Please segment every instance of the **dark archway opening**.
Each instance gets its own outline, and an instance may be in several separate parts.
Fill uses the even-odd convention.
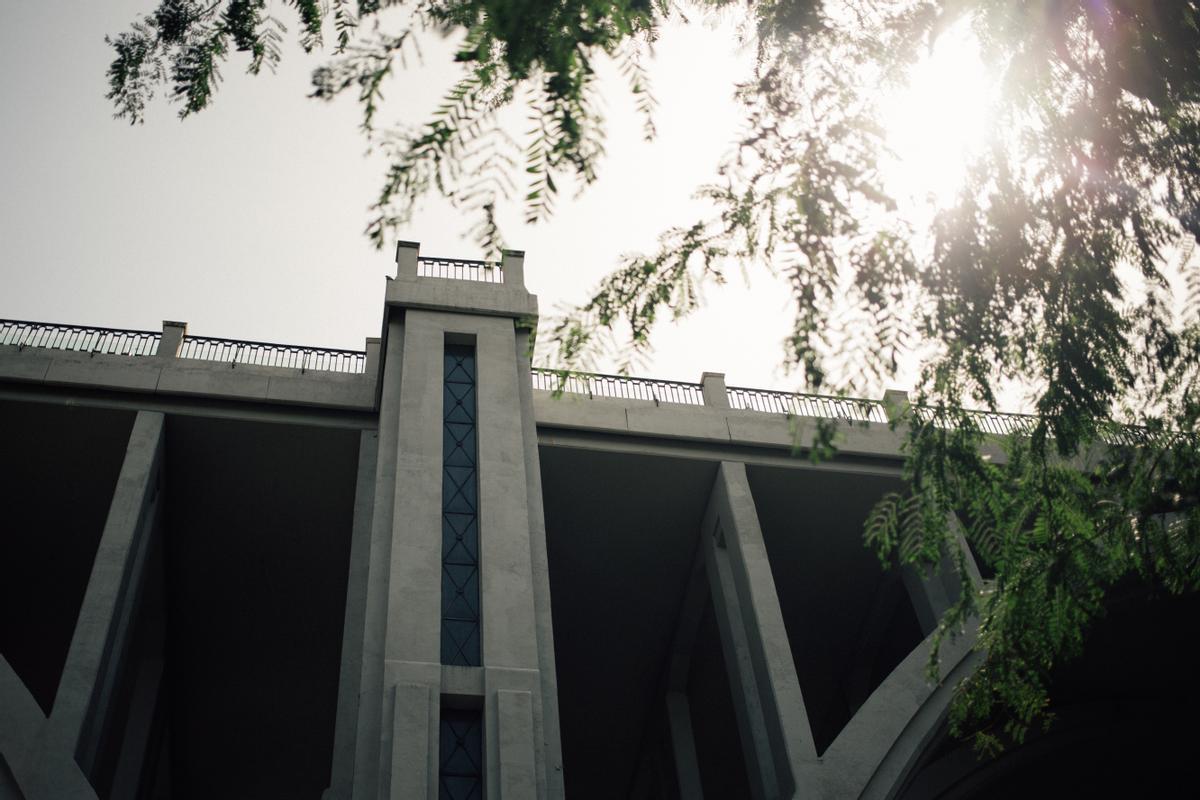
[[[968,744],[943,734],[917,765],[899,796],[911,800],[930,798],[985,800],[1019,797],[1155,797],[1182,796],[1194,793],[1195,728],[1200,699],[1193,688],[1200,668],[1200,594],[1149,598],[1145,591],[1132,588],[1115,601],[1106,617],[1094,626],[1081,658],[1064,666],[1054,680],[1051,695],[1056,720],[1048,731],[1031,733],[1023,744],[992,760],[980,760]]]

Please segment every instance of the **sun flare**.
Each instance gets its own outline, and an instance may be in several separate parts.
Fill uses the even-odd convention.
[[[950,203],[962,185],[970,160],[981,152],[989,136],[997,90],[997,78],[989,72],[982,58],[979,43],[970,26],[970,20],[964,19],[943,31],[925,57],[912,66],[905,85],[890,93],[880,102],[880,117],[891,154],[883,163],[883,176],[894,196],[903,201],[940,208]]]

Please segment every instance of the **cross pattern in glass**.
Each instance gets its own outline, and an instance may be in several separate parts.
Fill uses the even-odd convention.
[[[453,709],[443,708],[441,712],[440,729],[439,772],[439,800],[483,800],[483,778],[482,715],[479,709]]]
[[[480,623],[477,444],[476,427],[476,361],[474,347],[461,345],[447,345],[444,353],[442,528],[442,614],[441,659],[444,664],[466,666],[481,666]]]

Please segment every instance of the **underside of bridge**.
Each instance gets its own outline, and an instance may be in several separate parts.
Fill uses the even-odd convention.
[[[630,797],[646,761],[660,755],[667,660],[696,551],[699,526],[716,471],[715,463],[544,448],[541,452],[565,775],[571,797]],[[705,726],[719,772],[727,772],[741,764],[731,709]],[[716,682],[725,683],[713,626],[709,628],[701,670],[696,670],[697,690],[706,691]]]
[[[128,652],[117,674],[113,705],[89,779],[100,797],[127,796],[140,784],[142,798],[317,798],[329,783],[358,445],[357,431],[183,417],[168,418],[161,488],[165,500],[150,545]],[[90,408],[5,402],[0,405],[0,437],[10,464],[22,464],[0,480],[0,501],[7,514],[0,553],[0,650],[48,715],[51,710],[135,414]]]
[[[1200,594],[1181,597],[1149,596],[1145,590],[1131,585],[1091,632],[1083,656],[1058,670],[1050,687],[1052,723],[1048,730],[1034,729],[1020,746],[1013,744],[997,759],[981,759],[968,742],[950,737],[944,729],[911,774],[899,797],[909,800],[1000,800],[1017,797],[1178,797],[1195,795],[1196,726],[1200,705],[1194,686],[1200,671],[1200,643],[1196,635],[1200,609]]]
[[[357,462],[358,432],[181,417],[169,420],[166,447],[166,667],[167,705],[161,773],[173,799],[222,797],[231,781],[245,797],[279,798],[318,797],[329,781]]]
[[[51,709],[121,466],[134,416],[133,412],[0,401],[0,435],[6,467],[0,483],[0,508],[4,509],[3,535],[0,544],[0,651],[46,713]]]
[[[734,708],[735,698],[709,591],[704,591],[685,684],[670,686],[671,649],[684,615],[688,584],[697,556],[701,524],[718,466],[710,461],[543,446],[541,453],[565,773],[571,798],[678,798],[665,697],[677,691],[687,696],[692,734],[705,796],[727,798],[750,796]],[[824,750],[870,693],[923,637],[897,572],[885,570],[862,542],[862,522],[879,495],[900,486],[896,478],[805,469],[800,461],[796,467],[751,467],[749,477],[794,659],[818,748]]]
[[[127,647],[112,690],[113,707],[86,775],[101,798],[319,798],[330,780],[360,431],[349,429],[168,414],[163,441],[159,507]],[[657,455],[636,448],[544,445],[540,448],[562,748],[568,798],[685,799],[675,747],[684,703],[699,784],[710,799],[751,797],[748,763],[739,729],[739,695],[719,619],[719,602],[705,580],[700,531],[720,465],[710,458]],[[940,733],[907,773],[900,798],[1003,798],[1026,795],[1166,796],[1189,784],[1198,702],[1192,687],[1200,668],[1196,631],[1200,599],[1147,598],[1131,586],[1093,635],[1086,656],[1057,675],[1052,696],[1057,724],[996,760],[980,762],[967,745]],[[885,570],[862,542],[862,522],[880,495],[903,487],[885,471],[751,460],[746,472],[815,749],[821,754],[924,634],[898,570]],[[6,524],[0,542],[0,651],[46,715],[51,714],[136,415],[133,411],[0,400],[0,437],[9,467],[0,486]]]

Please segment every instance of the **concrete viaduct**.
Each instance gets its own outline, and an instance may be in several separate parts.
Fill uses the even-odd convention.
[[[538,303],[524,288],[522,254],[510,251],[499,264],[419,257],[416,244],[400,243],[396,278],[387,279],[383,330],[357,352],[191,336],[180,322],[147,332],[0,321],[0,438],[7,467],[0,491],[7,522],[0,548],[0,798],[356,798],[573,798],[871,798],[975,796],[995,775],[946,739],[943,723],[952,686],[972,669],[970,632],[946,649],[941,687],[926,680],[927,638],[954,592],[983,585],[979,571],[925,575],[883,568],[862,543],[862,522],[879,494],[901,487],[899,443],[886,415],[905,400],[856,401],[727,387],[716,373],[695,384],[607,376],[559,375],[530,368],[528,353]],[[818,417],[842,419],[839,456],[815,466],[792,450]]]

